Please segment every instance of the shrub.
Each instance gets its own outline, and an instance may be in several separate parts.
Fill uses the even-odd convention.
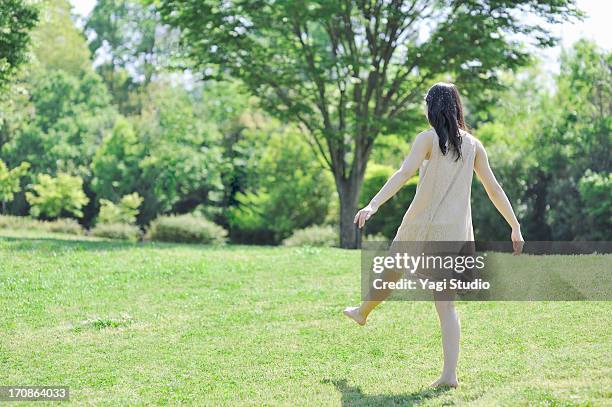
[[[338,230],[330,225],[315,225],[303,229],[297,230],[288,238],[283,241],[283,246],[338,246],[339,243]]]
[[[48,231],[55,233],[61,233],[79,235],[83,234],[83,229],[79,223],[76,220],[68,218],[62,218],[50,222],[46,222],[46,227]]]
[[[96,225],[90,232],[92,236],[101,237],[119,240],[123,240],[136,241],[140,240],[141,236],[141,231],[137,226],[121,223],[101,224]]]
[[[22,216],[0,215],[0,229],[11,229],[15,230],[24,229],[42,229],[43,223],[28,217]]]
[[[54,221],[44,221],[38,220],[25,216],[20,216],[0,215],[0,229],[27,230],[46,232],[60,233],[80,235],[83,234],[84,230],[76,220],[68,218],[61,218]]]
[[[139,208],[143,201],[143,199],[137,192],[123,196],[117,204],[105,199],[100,199],[101,207],[98,219],[98,222],[108,224],[116,223],[135,224],[139,212]]]
[[[146,236],[147,240],[167,242],[188,243],[217,244],[222,244],[226,241],[227,233],[225,229],[201,216],[190,214],[178,215],[160,216],[152,222]]]
[[[55,178],[46,174],[40,174],[36,183],[31,187],[34,192],[26,192],[26,198],[31,207],[30,211],[33,216],[37,217],[42,215],[50,218],[54,218],[59,216],[63,213],[71,214],[77,217],[82,217],[83,215],[81,208],[89,202],[89,200],[83,191],[83,180],[79,177],[63,173],[59,173]]]

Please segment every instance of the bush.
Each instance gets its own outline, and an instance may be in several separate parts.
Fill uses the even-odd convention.
[[[161,216],[152,222],[146,236],[147,240],[167,242],[186,243],[219,244],[225,243],[227,235],[227,230],[201,216],[190,214],[179,215]]]
[[[303,229],[297,230],[288,238],[283,241],[283,246],[338,246],[339,242],[338,229],[328,225],[315,225]]]
[[[37,220],[26,216],[18,216],[0,215],[0,229],[25,230],[59,233],[79,235],[83,234],[84,230],[75,219],[63,218],[49,222]]]
[[[25,229],[34,230],[44,230],[44,222],[38,221],[29,217],[24,216],[20,216],[0,215],[0,229],[6,229],[21,230]]]
[[[76,220],[68,218],[62,218],[50,222],[46,222],[46,229],[51,232],[56,233],[60,233],[77,235],[81,235],[84,231],[80,224]]]
[[[82,178],[63,173],[59,173],[55,178],[46,174],[41,174],[37,176],[37,182],[31,187],[34,192],[26,192],[26,198],[31,207],[30,212],[34,217],[44,216],[50,218],[55,218],[64,214],[71,214],[79,218],[83,216],[81,208],[89,202],[89,200],[83,191],[83,182]]]
[[[97,237],[101,237],[119,240],[123,240],[136,241],[140,240],[141,236],[141,231],[137,226],[121,223],[112,223],[108,224],[99,224],[90,231],[90,234]]]
[[[111,224],[114,223],[135,224],[139,212],[139,208],[143,201],[143,198],[136,192],[131,194],[125,195],[120,199],[119,203],[116,204],[109,200],[103,199],[100,200],[101,207],[98,219],[99,223]]]

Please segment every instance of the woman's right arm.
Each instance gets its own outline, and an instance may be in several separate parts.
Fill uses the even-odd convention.
[[[511,237],[515,254],[519,254],[522,250],[524,241],[520,229],[520,225],[507,196],[497,180],[490,167],[487,154],[482,144],[478,140],[477,144],[474,165],[475,172],[482,183],[487,193],[489,198],[499,212],[505,219],[512,229]]]
[[[379,207],[397,193],[401,188],[416,172],[422,163],[429,155],[431,151],[432,141],[432,132],[422,132],[415,139],[410,152],[403,162],[401,166],[387,181],[366,207],[362,208],[355,216],[354,222],[361,229],[367,220],[377,211]]]

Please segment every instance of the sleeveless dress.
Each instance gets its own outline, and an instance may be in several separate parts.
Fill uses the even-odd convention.
[[[433,143],[429,160],[424,161],[419,170],[419,179],[415,195],[405,215],[393,241],[460,241],[465,242],[474,240],[471,212],[471,186],[473,177],[477,140],[470,134],[462,131],[462,157],[457,160],[454,152],[450,148],[446,155],[441,154],[437,135],[434,131]]]

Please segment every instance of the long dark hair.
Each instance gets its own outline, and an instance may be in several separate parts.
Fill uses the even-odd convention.
[[[443,155],[448,152],[449,146],[454,151],[456,156],[455,161],[462,157],[461,148],[462,139],[460,134],[460,130],[468,131],[464,119],[463,108],[459,93],[455,85],[451,83],[440,82],[432,86],[427,93],[425,99],[427,106],[427,115],[429,123],[435,130],[439,139],[439,145]]]

